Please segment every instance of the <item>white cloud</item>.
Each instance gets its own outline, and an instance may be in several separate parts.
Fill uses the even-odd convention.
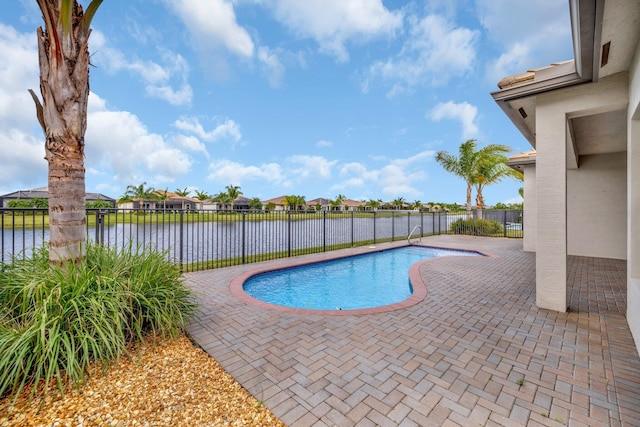
[[[281,86],[285,69],[278,56],[278,53],[266,47],[258,47],[258,58],[262,64],[264,70],[268,77],[269,84],[273,87],[277,87]]]
[[[294,175],[300,179],[309,177],[318,178],[330,178],[332,167],[336,165],[338,161],[336,160],[330,161],[320,156],[298,155],[287,157],[287,162],[290,163]]]
[[[507,75],[524,72],[528,69],[547,65],[553,62],[573,59],[569,21],[568,2],[564,0],[538,0],[518,3],[518,7],[512,7],[512,0],[478,0],[476,5],[477,9],[477,15],[488,36],[498,47],[502,52],[498,57],[491,60],[486,64],[486,71],[487,79],[494,84]]]
[[[347,163],[342,166],[340,170],[340,175],[347,175],[349,174],[360,175],[364,174],[367,170],[365,166],[360,163],[354,162],[350,162],[352,163]]]
[[[162,65],[155,62],[134,57],[127,57],[119,50],[110,46],[102,33],[95,31],[92,35],[92,48],[97,51],[92,57],[93,61],[111,73],[115,73],[125,70],[130,72],[145,83],[145,92],[152,97],[165,100],[172,105],[190,105],[193,98],[193,91],[188,82],[189,66],[186,60],[180,54],[164,49],[160,50]]]
[[[193,42],[200,47],[210,47],[217,48],[221,47],[239,56],[249,58],[253,56],[255,47],[247,31],[238,24],[234,9],[234,2],[223,0],[165,0],[165,4],[183,21],[186,29],[190,31]]]
[[[31,88],[39,95],[39,72],[35,34],[21,34],[12,27],[0,24],[0,68],[2,76],[0,80],[0,158],[2,162],[0,169],[0,194],[41,185],[47,182],[47,163],[44,159],[44,136],[36,118],[35,105],[26,89]]]
[[[338,60],[344,62],[350,58],[345,44],[349,41],[353,40],[357,41],[383,35],[391,35],[402,27],[402,13],[389,11],[380,0],[278,0],[274,2],[265,2],[265,5],[273,8],[277,19],[294,32],[298,37],[314,39],[319,45],[320,51],[335,56]]]
[[[349,189],[353,189],[363,187],[365,184],[365,180],[361,178],[350,178],[346,180],[336,184],[330,187],[330,191],[341,191]]]
[[[439,104],[426,115],[433,121],[439,121],[443,119],[452,119],[460,121],[462,128],[462,135],[463,139],[470,139],[477,135],[478,131],[478,127],[475,123],[478,111],[476,107],[466,102],[456,103],[451,101]]]
[[[437,85],[445,83],[451,78],[463,75],[473,70],[476,57],[476,45],[480,32],[457,26],[440,15],[429,15],[421,19],[414,18],[409,19],[410,30],[409,37],[400,51],[396,56],[383,61],[375,62],[370,68],[366,79],[370,81],[379,78],[385,81],[392,82],[393,86],[388,95],[394,96],[416,85],[430,84]]]
[[[426,180],[425,163],[433,157],[434,151],[422,151],[410,157],[386,160],[387,163],[378,169],[370,170],[363,164],[355,162],[343,164],[340,170],[340,176],[345,178],[331,187],[331,190],[345,190],[364,187],[371,188],[378,188],[382,194],[391,197],[416,197],[425,193],[416,187],[417,184]]]
[[[320,140],[316,142],[316,146],[320,148],[328,147],[332,147],[333,145],[333,143],[329,141],[324,140]]]
[[[244,181],[249,180],[265,180],[269,182],[281,184],[284,180],[281,167],[275,163],[269,163],[258,166],[246,165],[225,159],[210,163],[209,168],[209,173],[207,179],[224,184],[239,185]]]
[[[519,197],[515,197],[507,199],[501,202],[504,203],[505,205],[518,204],[523,203],[524,200],[521,197],[517,196]]]
[[[224,122],[216,126],[216,128],[211,131],[205,131],[198,118],[194,117],[183,117],[174,123],[175,127],[186,132],[189,132],[194,134],[205,141],[214,142],[220,140],[230,140],[233,145],[241,141],[242,137],[239,126],[234,120],[226,118]]]
[[[47,182],[47,163],[44,159],[44,137],[40,140],[17,129],[12,129],[0,132],[0,154],[3,164],[0,170],[0,188],[7,192],[21,189],[25,189],[34,185],[41,185]]]
[[[151,182],[170,182],[185,174],[190,170],[192,162],[188,155],[173,146],[161,135],[149,132],[145,125],[140,121],[136,115],[126,111],[111,111],[104,108],[104,101],[92,93],[89,98],[88,125],[86,135],[86,166],[102,170],[106,169],[112,172],[115,180],[125,185],[134,184],[144,181]]]
[[[179,146],[193,152],[202,152],[208,159],[209,154],[206,149],[205,145],[197,138],[193,136],[189,135],[184,135],[180,134],[174,136],[173,139],[174,143]]]

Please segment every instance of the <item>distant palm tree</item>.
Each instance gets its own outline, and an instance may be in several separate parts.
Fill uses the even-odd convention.
[[[475,143],[475,139],[469,139],[460,145],[459,150],[459,156],[457,157],[445,151],[439,151],[436,156],[436,160],[445,170],[454,174],[464,179],[467,185],[466,200],[466,209],[470,215],[471,207],[472,186],[475,178],[475,160],[476,156]]]
[[[379,200],[370,199],[370,200],[366,202],[365,206],[369,207],[373,210],[376,210],[381,208],[382,204],[382,200],[378,199]]]
[[[40,88],[42,103],[33,90],[29,90],[36,107],[36,114],[45,136],[45,158],[48,163],[48,195],[50,226],[49,261],[53,264],[61,264],[69,261],[75,262],[85,257],[86,247],[85,169],[84,164],[85,134],[87,122],[87,111],[89,91],[89,57],[88,40],[91,33],[90,23],[103,0],[92,0],[85,11],[75,0],[37,0],[45,25],[37,29],[38,54],[40,73]]]
[[[210,194],[209,196],[205,191],[200,191],[196,190],[196,196],[195,198],[201,201],[204,201],[210,198]]]
[[[252,210],[262,210],[263,206],[261,200],[257,197],[253,197],[255,198],[250,199],[249,204],[249,208]]]
[[[400,209],[401,209],[405,206],[406,202],[404,198],[402,197],[397,197],[399,198],[394,199],[392,203],[395,208],[399,210]]]
[[[478,218],[482,218],[482,210],[484,206],[483,189],[487,186],[499,182],[506,177],[510,177],[517,178],[520,173],[511,168],[506,165],[509,158],[505,155],[511,151],[510,147],[495,144],[491,144],[481,149],[477,152],[476,167],[476,176],[474,180],[474,184],[476,188],[476,205],[478,213]]]
[[[236,200],[240,196],[244,193],[240,190],[240,186],[231,185],[227,185],[225,188],[230,200],[231,200],[230,204],[233,205]]]
[[[329,202],[332,210],[342,210],[343,203],[346,199],[345,195],[339,194],[334,200],[330,200]]]
[[[233,201],[227,192],[220,192],[213,196],[212,200],[216,201],[222,205],[223,209],[227,210],[229,206],[233,203]]]
[[[473,186],[479,184],[482,180],[486,181],[489,177],[482,174],[493,175],[489,169],[507,157],[503,155],[511,151],[510,147],[503,145],[495,144],[491,144],[479,150],[476,150],[476,139],[469,139],[460,145],[458,157],[452,155],[445,151],[439,151],[436,156],[436,161],[447,171],[459,176],[465,180],[467,185],[466,200],[466,209],[469,216],[471,209],[471,199]],[[481,184],[480,193],[484,185],[489,185],[485,182]],[[479,170],[482,166],[485,172]],[[483,203],[482,195],[479,199]],[[498,179],[496,176],[491,179]]]
[[[306,197],[298,194],[296,202],[296,206],[298,210],[305,210],[306,208],[307,203],[306,202]]]
[[[295,195],[288,195],[290,196],[285,196],[284,201],[285,206],[287,206],[289,210],[296,210],[294,211],[303,210],[306,206],[306,200],[305,196]]]
[[[129,198],[133,200],[158,200],[158,195],[156,194],[156,190],[152,187],[145,187],[147,183],[143,181],[143,183],[137,186],[132,185],[128,185],[124,196]]]
[[[297,202],[297,196],[293,195],[286,195],[283,200],[283,204],[284,204],[286,210],[294,210]]]
[[[168,187],[166,189],[162,191],[162,190],[155,191],[155,196],[156,194],[157,199],[163,203],[163,210],[166,210],[166,202],[169,198]]]
[[[177,189],[175,190],[175,194],[181,197],[188,197],[190,193],[190,189],[189,191],[187,187],[183,188],[185,189]]]

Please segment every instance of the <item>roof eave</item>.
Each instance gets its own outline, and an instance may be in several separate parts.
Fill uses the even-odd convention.
[[[537,72],[533,81],[510,87],[491,93],[496,102],[527,140],[535,147],[535,135],[526,125],[519,112],[510,107],[510,101],[524,98],[570,86],[597,81],[599,68],[594,48],[599,50],[604,10],[604,0],[569,0],[572,35],[575,59],[570,69],[565,66],[554,69],[544,70]]]

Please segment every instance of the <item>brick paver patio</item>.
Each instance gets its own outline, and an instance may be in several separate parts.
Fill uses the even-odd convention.
[[[570,307],[568,314],[538,309],[535,305],[535,254],[523,253],[521,240],[495,239],[454,236],[436,236],[422,239],[422,244],[441,247],[473,249],[494,253],[496,257],[445,257],[424,262],[419,270],[428,292],[423,302],[398,311],[357,316],[326,316],[283,313],[250,305],[235,298],[228,288],[233,277],[256,268],[256,264],[185,274],[188,285],[199,292],[200,313],[189,329],[193,339],[288,426],[410,426],[629,425],[640,426],[640,361],[625,319],[626,274],[624,261],[578,257],[569,259]],[[290,264],[292,259],[268,262],[274,265]],[[359,247],[340,252],[349,253],[367,250]],[[336,253],[304,257],[325,258]]]

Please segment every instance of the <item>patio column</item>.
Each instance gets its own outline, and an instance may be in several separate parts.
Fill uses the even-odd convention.
[[[629,122],[628,134],[627,169],[627,211],[628,215],[627,220],[627,319],[638,350],[640,352],[640,220],[640,103],[636,107],[635,114]]]
[[[536,274],[536,303],[538,307],[563,312],[567,311],[567,180],[566,175],[567,163],[567,125],[565,113],[562,109],[562,102],[558,102],[557,93],[537,95],[536,120],[536,183],[537,205]]]

